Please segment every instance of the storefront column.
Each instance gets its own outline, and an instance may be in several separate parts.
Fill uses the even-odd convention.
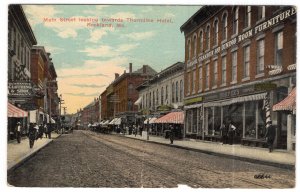
[[[245,133],[246,129],[245,131],[246,124],[245,126],[246,119],[245,110],[246,112],[245,105],[245,101],[243,104],[243,109],[242,113],[244,113],[242,115],[243,119],[242,117],[243,123],[243,136],[241,137],[245,138]]]
[[[287,149],[288,151],[292,151],[293,146],[292,137],[293,136],[292,133],[292,127],[293,129],[292,122],[293,124],[292,120],[292,116],[290,113],[287,117]]]
[[[197,113],[196,117],[197,115],[196,119],[197,129],[197,133],[196,133],[198,137],[199,131],[199,116],[200,112],[199,114],[199,108],[196,108],[197,112]]]
[[[183,131],[183,138],[187,137],[186,136],[186,132],[187,118],[188,120],[187,115],[187,110],[184,110],[184,118]]]

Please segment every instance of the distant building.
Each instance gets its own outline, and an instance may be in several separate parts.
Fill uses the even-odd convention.
[[[184,75],[185,81],[185,135],[189,137],[214,141],[221,137],[220,127],[222,122],[227,123],[231,121],[236,127],[235,142],[238,143],[262,146],[267,125],[271,122],[277,126],[277,135],[275,141],[277,148],[290,149],[295,145],[295,115],[291,115],[288,109],[296,106],[286,106],[279,109],[271,109],[274,105],[287,97],[296,84],[296,8],[291,6],[204,6],[184,23],[180,28],[185,34],[185,71]],[[266,112],[266,102],[270,105],[270,111]]]
[[[137,106],[134,106],[134,102],[138,99],[138,91],[136,90],[137,86],[143,83],[147,79],[152,77],[157,73],[150,66],[146,65],[136,71],[132,71],[132,65],[130,62],[129,67],[129,72],[124,71],[122,75],[116,73],[114,81],[111,83],[101,95],[101,114],[103,119],[108,119],[110,120],[114,118],[120,118],[123,125],[129,124],[133,124],[135,121],[135,116],[138,110]]]

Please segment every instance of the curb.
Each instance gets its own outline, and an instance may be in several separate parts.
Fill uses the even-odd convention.
[[[183,149],[191,151],[199,152],[207,154],[221,157],[230,158],[236,160],[244,161],[252,163],[254,163],[276,167],[292,170],[295,170],[295,165],[290,164],[286,164],[282,163],[272,162],[264,160],[255,159],[247,157],[243,157],[234,155],[226,154],[215,152],[210,151],[206,150],[193,148],[184,146],[180,146],[175,144],[170,145],[172,144],[163,143],[155,141],[139,139],[139,138],[128,137],[121,135],[124,137],[131,139],[139,140],[145,142],[149,142],[153,143],[167,146],[176,148]]]
[[[47,146],[51,143],[53,142],[53,138],[52,140],[42,146],[35,151],[32,151],[34,152],[28,154],[23,158],[15,164],[10,167],[9,168],[7,164],[7,174],[8,174],[13,171],[19,167],[32,157],[35,155],[41,150]]]

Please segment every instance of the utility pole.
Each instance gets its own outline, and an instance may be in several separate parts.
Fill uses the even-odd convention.
[[[62,102],[65,100],[62,100],[62,94],[60,94],[59,101],[59,129],[61,129],[61,105],[65,103]]]

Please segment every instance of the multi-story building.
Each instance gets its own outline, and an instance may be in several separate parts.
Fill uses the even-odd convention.
[[[23,109],[28,110],[34,108],[34,104],[31,100],[36,96],[31,80],[31,75],[30,70],[31,64],[31,50],[32,46],[38,44],[35,37],[26,17],[21,5],[10,5],[8,15],[8,98],[9,102]]]
[[[50,61],[48,65],[47,83],[46,86],[46,102],[47,106],[46,110],[50,116],[50,117],[55,116],[56,118],[59,114],[59,99],[57,91],[58,89],[57,81],[56,80],[57,76],[56,71],[54,65],[51,60],[52,60],[50,57],[50,53],[48,53],[48,56]]]
[[[144,121],[140,121],[143,123],[148,125],[148,118],[151,124],[153,124],[155,119],[170,112],[175,109],[182,109],[183,107],[184,86],[183,82],[184,78],[184,63],[180,62],[177,62],[158,73],[152,78],[137,87],[137,89],[139,92],[139,99],[135,103],[139,108],[139,114],[145,116]],[[162,135],[164,126],[162,125],[156,127],[151,131],[158,135]]]
[[[112,119],[116,117],[122,119],[122,124],[131,124],[135,122],[135,118],[138,108],[133,104],[138,98],[138,92],[136,89],[136,87],[144,82],[148,78],[153,77],[157,72],[147,65],[143,65],[143,67],[135,71],[132,71],[132,65],[130,62],[129,67],[129,72],[124,71],[122,75],[116,73],[114,81],[113,81],[101,95],[101,113],[103,119]]]
[[[275,145],[279,148],[286,148],[291,149],[295,142],[295,115],[291,114],[286,110],[274,112],[272,106],[284,99],[296,85],[296,8],[289,6],[204,6],[184,23],[180,28],[185,34],[185,75],[185,133],[187,137],[194,137],[202,139],[211,139],[219,137],[221,124],[230,121],[237,127],[235,139],[237,143],[252,143],[261,145],[267,126],[271,122],[277,127]]]
[[[99,98],[94,98],[94,100],[82,109],[82,111],[81,122],[84,128],[87,128],[89,124],[91,125],[95,123],[98,123],[99,119],[99,114],[100,116],[99,109]]]

